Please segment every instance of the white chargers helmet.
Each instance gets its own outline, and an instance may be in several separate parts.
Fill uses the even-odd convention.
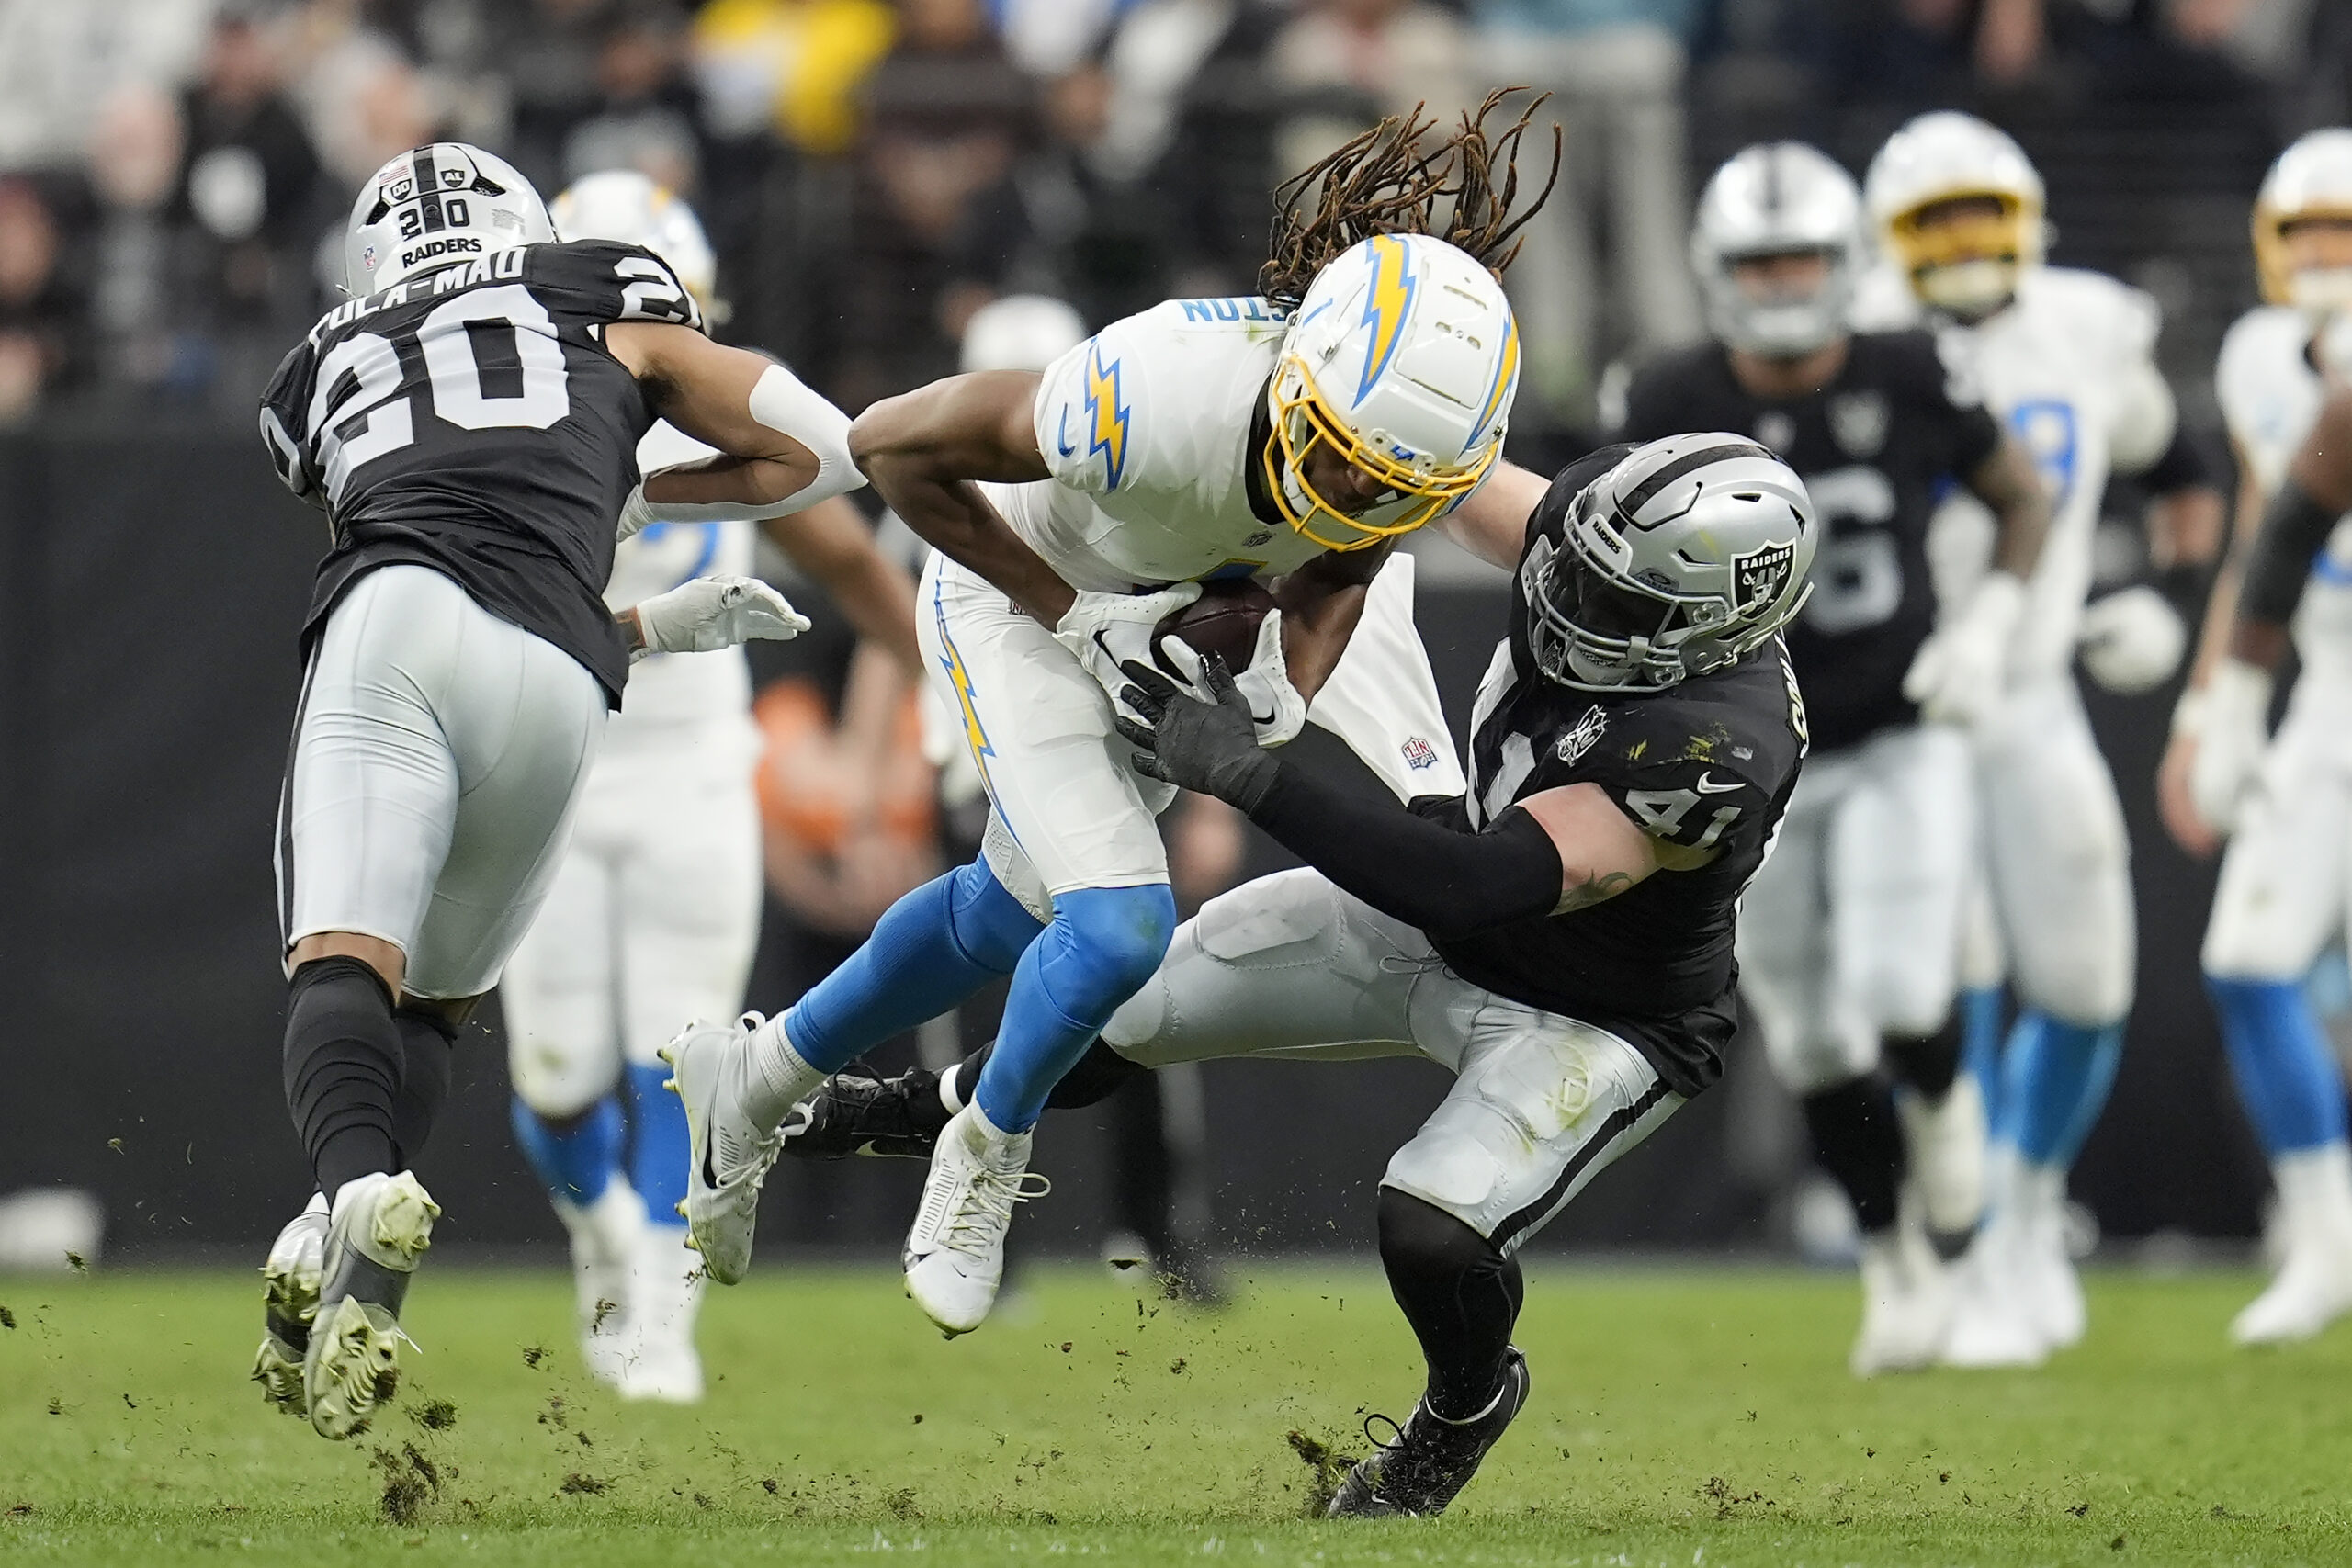
[[[553,241],[555,232],[538,192],[510,164],[481,149],[463,143],[439,142],[401,152],[384,164],[361,189],[352,209],[345,242],[345,288],[355,298],[387,288],[424,270],[490,253]]]
[[[1862,242],[1860,191],[1850,175],[1826,155],[1804,143],[1786,141],[1747,147],[1725,163],[1710,180],[1697,206],[1690,245],[1692,265],[1702,288],[1710,331],[1729,346],[1773,358],[1796,358],[1821,349],[1844,333],[1860,268]],[[1742,260],[1815,253],[1826,262],[1826,275],[1816,288],[1804,296],[1760,297],[1745,288],[1734,270]]]
[[[1865,203],[1881,240],[1921,302],[1971,321],[2002,309],[2014,297],[2021,272],[2043,263],[2048,243],[2044,183],[2016,141],[1984,120],[1955,110],[1917,116],[1896,131],[1874,156],[1863,180]],[[1921,224],[1928,209],[1972,198],[1988,204],[1983,215]]]
[[[975,311],[965,327],[960,344],[960,369],[966,373],[994,370],[1041,371],[1090,335],[1076,309],[1057,298],[1035,293],[998,298]]]
[[[693,209],[650,177],[632,170],[608,170],[582,176],[560,194],[548,210],[555,232],[563,241],[598,239],[643,246],[665,262],[707,311],[715,302],[717,258]]]
[[[2352,265],[2295,267],[2286,238],[2298,223],[2326,220],[2352,226],[2352,130],[2334,128],[2311,131],[2290,145],[2271,166],[2261,186],[2252,217],[2253,243],[2263,299],[2274,305],[2290,305],[2313,313],[2352,308]]]
[[[1268,392],[1272,435],[1263,457],[1267,492],[1292,527],[1330,550],[1360,549],[1414,529],[1446,513],[1478,487],[1499,454],[1519,377],[1520,349],[1515,320],[1499,281],[1481,264],[1453,245],[1427,235],[1396,233],[1358,242],[1319,271],[1292,315]],[[1303,473],[1303,459],[1319,440],[1393,493],[1357,516],[1349,516],[1314,491]]]
[[[1667,437],[1640,446],[1590,483],[1570,502],[1559,547],[1538,544],[1520,569],[1530,614],[1527,630],[1531,654],[1546,677],[1576,690],[1637,694],[1667,689],[1691,676],[1731,666],[1777,635],[1804,604],[1818,534],[1813,505],[1802,479],[1779,458],[1746,436],[1708,432]]]

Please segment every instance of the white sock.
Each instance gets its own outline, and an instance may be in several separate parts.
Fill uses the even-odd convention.
[[[2291,1238],[2312,1235],[2335,1237],[2352,1237],[2352,1147],[2340,1141],[2283,1154],[2272,1161],[2272,1173]]]
[[[786,1028],[789,1013],[766,1021],[750,1035],[749,1072],[744,1089],[744,1107],[752,1121],[764,1131],[773,1131],[797,1100],[808,1095],[825,1077],[811,1066],[792,1046]]]
[[[952,1116],[959,1112],[966,1103],[956,1087],[962,1065],[959,1061],[940,1074],[937,1086],[938,1096],[944,1110]]]

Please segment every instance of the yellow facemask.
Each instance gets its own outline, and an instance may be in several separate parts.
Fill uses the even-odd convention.
[[[1261,454],[1266,491],[1284,521],[1310,540],[1334,552],[1363,549],[1419,528],[1442,514],[1477,488],[1499,455],[1500,440],[1491,440],[1469,465],[1454,468],[1412,466],[1365,444],[1325,406],[1302,362],[1287,356],[1278,368],[1268,391],[1272,435]],[[1303,459],[1318,441],[1342,456],[1351,465],[1391,491],[1396,499],[1383,501],[1358,516],[1351,516],[1316,491],[1306,475]],[[1498,385],[1509,385],[1510,367],[1507,366]]]
[[[2267,202],[2257,202],[2252,218],[2252,240],[2262,297],[2266,303],[2312,308],[2339,308],[2351,300],[2304,298],[2313,290],[2298,287],[2299,271],[2287,240],[2287,229],[2298,222],[2324,219],[2352,223],[2352,207],[2316,203],[2285,212]],[[2304,276],[2341,275],[2346,268],[2301,268]]]
[[[1942,193],[1894,217],[1886,225],[1885,239],[1919,298],[1930,304],[1965,311],[1996,306],[2014,292],[2018,271],[2041,254],[2041,210],[2012,192],[1957,190]],[[1990,199],[1999,204],[1999,211],[1921,224],[1922,213],[1958,199]]]

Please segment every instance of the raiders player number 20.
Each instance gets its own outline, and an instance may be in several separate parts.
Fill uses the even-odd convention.
[[[269,1261],[270,1327],[254,1372],[271,1400],[335,1438],[358,1429],[393,1376],[401,1297],[438,1211],[409,1169],[447,1086],[450,1040],[528,928],[560,858],[572,804],[634,653],[712,649],[807,626],[774,591],[744,578],[695,580],[614,616],[603,603],[618,526],[794,512],[854,484],[843,416],[763,358],[709,342],[693,299],[666,265],[643,248],[596,242],[558,244],[541,200],[514,169],[480,150],[445,142],[396,156],[359,193],[345,242],[349,301],[328,314],[287,357],[265,397],[260,429],[283,480],[328,514],[331,536],[301,635],[308,666],[282,798],[277,861],[289,1000],[284,1052],[288,1104],[311,1159],[320,1199],[282,1234]],[[639,480],[634,453],[657,416],[715,446],[718,455]]]

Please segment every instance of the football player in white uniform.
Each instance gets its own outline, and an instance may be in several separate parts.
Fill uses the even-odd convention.
[[[1135,748],[1112,727],[1122,660],[1151,657],[1157,626],[1217,577],[1268,578],[1277,601],[1238,679],[1267,745],[1287,742],[1310,717],[1339,734],[1402,795],[1461,789],[1393,541],[1416,527],[1469,509],[1498,460],[1519,370],[1518,332],[1491,264],[1508,253],[1517,126],[1494,140],[1470,120],[1441,146],[1409,117],[1382,123],[1293,183],[1305,211],[1284,221],[1261,298],[1173,300],[1106,327],[1045,371],[961,376],[873,406],[852,433],[857,458],[899,514],[939,551],[924,576],[917,612],[933,676],[955,704],[993,806],[980,858],[895,905],[860,952],[775,1021],[687,1030],[667,1051],[695,1134],[689,1226],[712,1277],[731,1283],[747,1269],[759,1183],[779,1149],[778,1123],[830,1071],[1007,973],[1012,984],[997,1046],[972,1095],[942,1136],[904,1256],[908,1293],[944,1332],[976,1328],[994,1302],[1012,1207],[1043,1188],[1027,1171],[1031,1131],[1051,1090],[1118,1005],[1152,976],[1176,926],[1165,852],[1152,818],[1175,792],[1134,770]],[[1432,237],[1428,157],[1445,159],[1463,191],[1447,243]]]
[[[762,894],[749,667],[741,648],[649,658],[632,670],[625,708],[612,718],[578,807],[571,842],[539,916],[510,960],[500,987],[509,1037],[514,1134],[570,1234],[583,1347],[591,1371],[628,1396],[693,1401],[703,1388],[692,1332],[701,1281],[674,1207],[683,1195],[687,1129],[655,1053],[684,1017],[729,1015],[741,1007],[758,933]],[[793,516],[760,525],[858,626],[896,651],[912,678],[919,671],[910,575],[875,548],[871,532],[849,500],[835,496]],[[550,206],[558,237],[641,244],[666,262],[698,300],[714,299],[716,260],[693,210],[640,173],[616,171],[586,175]],[[621,608],[696,578],[751,573],[754,522],[740,519],[654,525],[618,545],[605,602]],[[711,456],[710,448],[661,421],[638,444],[645,472]]]
[[[2000,130],[1965,114],[1939,111],[1912,119],[1882,147],[1865,176],[1865,201],[1910,309],[1954,336],[1989,405],[2033,456],[2052,495],[2052,526],[2018,615],[2002,694],[1972,727],[1984,810],[1984,884],[2021,1006],[1996,1089],[1990,1170],[1985,1172],[1980,1079],[1939,1065],[1949,1093],[1911,1096],[1906,1108],[1924,1195],[1939,1227],[1964,1230],[1976,1221],[1980,1191],[1989,1197],[1989,1217],[1972,1247],[1943,1359],[1956,1365],[2030,1365],[2081,1337],[2085,1314],[2062,1227],[2065,1176],[2111,1086],[2132,994],[2136,933],[2123,820],[2111,777],[2091,733],[2070,669],[2078,647],[2094,676],[2114,690],[2146,691],[2171,676],[2187,638],[2178,615],[2153,587],[2130,587],[2085,609],[2101,498],[2111,470],[2146,470],[2165,456],[2176,432],[2172,395],[2151,358],[2159,313],[2148,296],[2097,273],[2044,265],[2043,183],[2017,144]],[[2201,510],[2207,536],[2218,530],[2219,497],[2194,477],[2165,498],[2154,525],[2178,532]],[[1999,984],[1998,963],[1981,938],[1966,982],[1979,990]]]
[[[2193,852],[2211,853],[2221,832],[2230,835],[2201,960],[2240,1094],[2272,1167],[2285,1258],[2274,1283],[2233,1320],[2232,1337],[2249,1345],[2307,1338],[2352,1306],[2352,1157],[2347,1157],[2344,1081],[2302,984],[2326,946],[2343,942],[2352,833],[2352,527],[2342,474],[2352,447],[2352,129],[2306,134],[2269,170],[2254,211],[2254,243],[2265,301],[2229,329],[2217,364],[2217,391],[2241,464],[2236,548],[2215,590],[2190,690],[2183,695],[2159,786],[2167,826]],[[2274,677],[2290,626],[2301,671],[2276,738],[2267,736]]]

